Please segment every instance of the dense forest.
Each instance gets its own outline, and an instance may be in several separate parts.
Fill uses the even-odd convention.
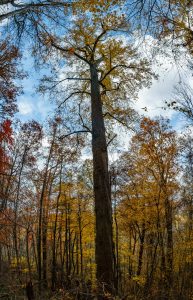
[[[57,300],[97,300],[135,300],[189,300],[193,299],[193,105],[192,75],[193,57],[193,2],[188,0],[27,0],[0,0],[0,237],[0,299]],[[138,112],[135,105],[142,90],[151,88],[152,82],[159,80],[158,73],[160,57],[164,60],[169,59],[178,71],[179,81],[171,98],[163,99],[163,115],[148,116],[148,107],[143,107],[144,115]],[[45,98],[45,107],[51,105],[52,111],[43,121],[34,113],[34,118],[24,119],[19,112],[18,102],[21,96],[25,97],[25,82],[33,73],[36,83],[33,88],[34,107],[38,106],[38,99]],[[187,78],[182,75],[182,64],[189,71]],[[172,112],[172,121],[163,116],[166,111]],[[33,67],[29,67],[28,60],[33,61]],[[148,101],[156,103],[156,97]],[[182,122],[180,131],[177,122]]]

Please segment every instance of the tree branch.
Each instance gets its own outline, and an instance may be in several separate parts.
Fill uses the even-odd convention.
[[[94,43],[93,50],[93,54],[94,54],[98,43],[103,35],[106,34],[106,33],[107,32],[104,28],[100,35],[99,34]]]
[[[140,71],[144,71],[144,68],[142,68],[132,65],[118,64],[120,65],[116,65],[109,70],[100,80],[101,83],[111,72],[117,68],[121,67],[122,68],[131,69],[135,69]]]
[[[59,136],[59,140],[61,140],[69,136],[74,134],[85,133],[91,133],[91,131],[89,130],[80,130],[78,131],[74,131],[64,135],[60,137]]]
[[[7,18],[12,17],[16,15],[24,12],[28,10],[31,10],[38,7],[52,7],[50,6],[57,7],[63,6],[67,7],[71,7],[72,4],[69,2],[51,2],[47,1],[39,3],[22,4],[18,4],[13,1],[5,0],[4,1],[0,1],[0,6],[6,5],[9,4],[18,9],[13,10],[7,13],[3,14],[0,15],[0,21],[2,21]]]
[[[68,100],[75,95],[82,94],[86,94],[90,95],[90,93],[85,91],[75,91],[77,92],[73,92],[67,97],[66,97],[58,107],[59,108]]]
[[[104,119],[106,115],[107,116],[108,115],[119,123],[126,127],[127,128],[131,130],[132,130],[134,129],[130,127],[125,123],[116,117],[111,114],[112,113],[106,112],[104,115]]]
[[[108,141],[107,146],[108,147],[113,140],[117,137],[117,134],[116,134]]]
[[[68,48],[64,48],[54,43],[54,42],[52,39],[51,44],[55,49],[56,49],[62,52],[64,52],[69,53],[69,49]],[[75,52],[72,53],[72,54],[77,57],[81,60],[82,60],[88,64],[90,65],[90,62],[85,58],[79,54]]]
[[[80,102],[79,104],[79,116],[82,123],[83,128],[84,128],[90,132],[91,133],[92,133],[91,129],[86,126],[81,115]]]

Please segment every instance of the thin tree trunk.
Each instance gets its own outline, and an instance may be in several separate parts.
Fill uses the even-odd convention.
[[[17,189],[17,193],[16,198],[14,202],[14,215],[15,221],[14,219],[13,235],[15,250],[16,259],[17,265],[17,270],[19,278],[20,279],[21,272],[20,271],[19,265],[20,261],[19,257],[18,240],[17,224],[18,216],[18,207],[20,195],[21,179],[22,174],[25,162],[27,151],[27,147],[25,147],[22,158],[20,172],[19,170],[19,175]]]
[[[56,257],[57,253],[56,248],[56,236],[57,230],[58,218],[59,206],[59,202],[61,194],[62,186],[62,163],[61,161],[60,175],[59,192],[57,197],[56,206],[55,217],[53,233],[53,248],[52,253],[53,251],[52,266],[52,290],[55,290],[57,281],[56,278]]]
[[[142,225],[142,231],[140,235],[140,246],[139,253],[138,264],[137,275],[138,277],[141,273],[143,261],[143,253],[144,249],[145,233],[146,231],[145,224],[144,222]]]
[[[172,222],[172,208],[171,204],[168,199],[166,199],[165,204],[166,223],[167,235],[167,247],[166,254],[167,260],[166,271],[166,275],[168,295],[169,297],[169,291],[171,290],[173,282],[173,241]]]
[[[30,259],[29,248],[29,229],[27,229],[26,232],[26,252],[27,260],[28,268],[30,282],[32,280],[31,267]]]
[[[37,244],[37,248],[38,266],[38,274],[39,286],[39,290],[41,293],[41,289],[42,271],[42,247],[43,229],[43,223],[44,215],[43,217],[44,200],[47,182],[48,170],[49,165],[53,150],[53,148],[55,140],[56,130],[56,126],[54,129],[52,142],[50,148],[48,158],[46,164],[43,183],[40,197],[39,212],[39,220],[38,229]],[[45,255],[44,258],[45,260]],[[44,276],[45,278],[45,273]]]
[[[42,226],[42,260],[43,264],[42,268],[43,272],[43,284],[46,289],[47,285],[47,235],[48,213],[48,209],[47,205],[48,201],[46,198],[46,201],[44,203],[43,215]]]
[[[81,279],[83,279],[83,254],[82,239],[82,220],[81,209],[81,205],[79,202],[78,207],[78,218],[79,234],[79,241],[80,257],[80,271]]]

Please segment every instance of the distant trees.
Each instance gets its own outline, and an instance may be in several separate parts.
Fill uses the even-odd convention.
[[[16,105],[16,97],[19,93],[20,91],[20,87],[16,85],[17,84],[13,81],[16,79],[21,79],[22,77],[21,68],[19,67],[19,63],[20,55],[18,49],[14,46],[10,45],[9,43],[5,41],[1,41],[0,46],[0,100],[1,98],[0,107],[0,117],[4,119],[7,117],[11,116],[15,113],[17,108]]]
[[[177,150],[177,146],[174,133],[170,131],[166,123],[162,122],[152,121],[144,119],[144,120],[141,124],[142,131],[139,135],[139,141],[143,144],[141,151],[143,151],[144,159],[147,157],[150,162],[149,168],[150,174],[154,179],[158,188],[158,195],[157,199],[158,211],[160,203],[162,203],[164,211],[164,220],[166,231],[166,244],[165,265],[163,265],[163,272],[165,273],[166,293],[166,300],[168,297],[167,292],[172,286],[173,274],[172,276],[173,268],[173,230],[172,226],[173,222],[173,210],[175,206],[174,201],[174,197],[177,187],[175,180],[175,176],[178,171],[176,161]],[[147,151],[147,154],[144,152]]]
[[[162,294],[163,299],[168,299],[172,287],[173,273],[173,242],[173,222],[176,211],[178,185],[175,177],[178,173],[177,156],[177,143],[175,135],[168,126],[167,122],[163,120],[151,120],[145,117],[141,122],[139,131],[133,136],[129,152],[124,154],[120,160],[119,166],[118,185],[118,191],[117,195],[122,199],[117,208],[120,215],[119,222],[119,227],[122,232],[126,230],[130,241],[130,250],[129,273],[131,277],[135,276],[139,277],[139,281],[144,279],[144,293],[149,294],[155,283],[155,275],[157,283],[160,281],[159,289]],[[134,262],[132,257],[137,255],[138,259]],[[123,253],[123,249],[118,253]]]
[[[166,103],[167,107],[176,111],[180,113],[184,116],[185,119],[189,125],[192,125],[193,121],[193,102],[192,93],[193,91],[190,85],[183,83],[182,83],[177,86],[176,87],[173,97],[174,98],[170,101],[166,101]]]
[[[192,261],[193,247],[192,243],[193,225],[193,188],[192,184],[193,168],[193,142],[191,133],[190,128],[184,132],[183,137],[180,138],[180,147],[182,155],[182,170],[183,174],[181,179],[182,181],[181,192],[181,200],[179,210],[178,231],[178,235],[176,235],[178,249],[176,257],[181,261],[180,270],[179,282],[182,288],[186,289],[187,291],[191,288],[191,284],[189,275],[192,271],[193,266]]]
[[[192,53],[193,32],[192,29],[192,16],[193,6],[190,0],[176,0],[172,1],[168,0],[157,0],[153,1],[149,0],[136,1],[132,1],[129,3],[126,2],[126,6],[128,9],[128,16],[132,19],[134,24],[144,32],[150,32],[155,38],[159,40],[163,39],[165,43],[171,46],[173,50],[174,54],[178,54],[178,52],[184,49],[188,50],[191,55]]]
[[[15,83],[15,80],[21,79],[23,76],[21,71],[18,65],[19,61],[20,55],[17,48],[11,45],[5,41],[0,42],[0,174],[1,190],[0,194],[1,204],[0,203],[1,210],[6,207],[7,197],[7,185],[10,180],[9,176],[11,176],[9,173],[10,167],[9,169],[10,160],[9,156],[10,152],[10,148],[13,142],[12,135],[12,125],[11,118],[17,110],[16,98],[20,91],[20,87]]]
[[[20,135],[14,134],[10,154],[9,171],[11,175],[7,184],[7,203],[0,216],[1,225],[0,244],[0,270],[7,268],[7,276],[12,276],[14,282],[19,286],[29,280],[35,282],[34,291],[36,295],[38,282],[40,286],[41,297],[49,297],[60,289],[65,296],[65,290],[72,291],[81,297],[94,296],[96,266],[94,258],[95,248],[95,218],[91,161],[84,161],[79,160],[82,143],[78,148],[76,135],[62,136],[63,128],[62,119],[57,117],[51,121],[47,133],[47,141],[45,145],[41,146],[42,130],[38,124],[31,122],[21,126]],[[113,256],[115,286],[120,297],[137,294],[141,297],[161,297],[165,299],[185,295],[186,299],[191,295],[192,245],[191,241],[192,233],[191,174],[191,143],[190,138],[181,140],[180,145],[184,147],[183,168],[183,181],[176,181],[179,174],[179,148],[176,135],[171,129],[166,120],[143,118],[137,131],[132,138],[128,151],[121,155],[111,170],[111,186],[113,205],[113,239],[114,243]],[[100,297],[105,297],[107,291],[100,291]],[[52,291],[47,287],[52,286]]]

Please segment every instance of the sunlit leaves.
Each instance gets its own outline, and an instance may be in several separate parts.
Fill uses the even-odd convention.
[[[126,123],[127,118],[126,114],[132,111],[131,106],[131,99],[136,99],[139,91],[144,86],[150,86],[152,78],[157,78],[151,68],[151,63],[140,55],[132,43],[127,37],[127,30],[129,26],[125,15],[116,15],[106,14],[105,16],[95,17],[91,18],[85,15],[77,18],[69,29],[67,35],[63,37],[58,36],[48,36],[50,43],[45,42],[45,47],[49,50],[46,53],[46,59],[50,56],[50,60],[53,65],[53,76],[45,76],[39,89],[44,93],[47,91],[56,98],[57,97],[60,107],[67,106],[71,99],[77,101],[81,100],[81,108],[85,107],[85,111],[89,109],[87,100],[89,100],[91,91],[90,72],[90,67],[92,64],[97,66],[98,77],[103,105],[104,113],[107,117],[107,112],[120,118],[120,123],[128,125]],[[61,98],[61,95],[67,88],[68,94]],[[69,106],[74,115],[76,109],[72,110],[72,104]],[[62,70],[59,64],[64,64]],[[66,67],[70,70],[65,72]]]

